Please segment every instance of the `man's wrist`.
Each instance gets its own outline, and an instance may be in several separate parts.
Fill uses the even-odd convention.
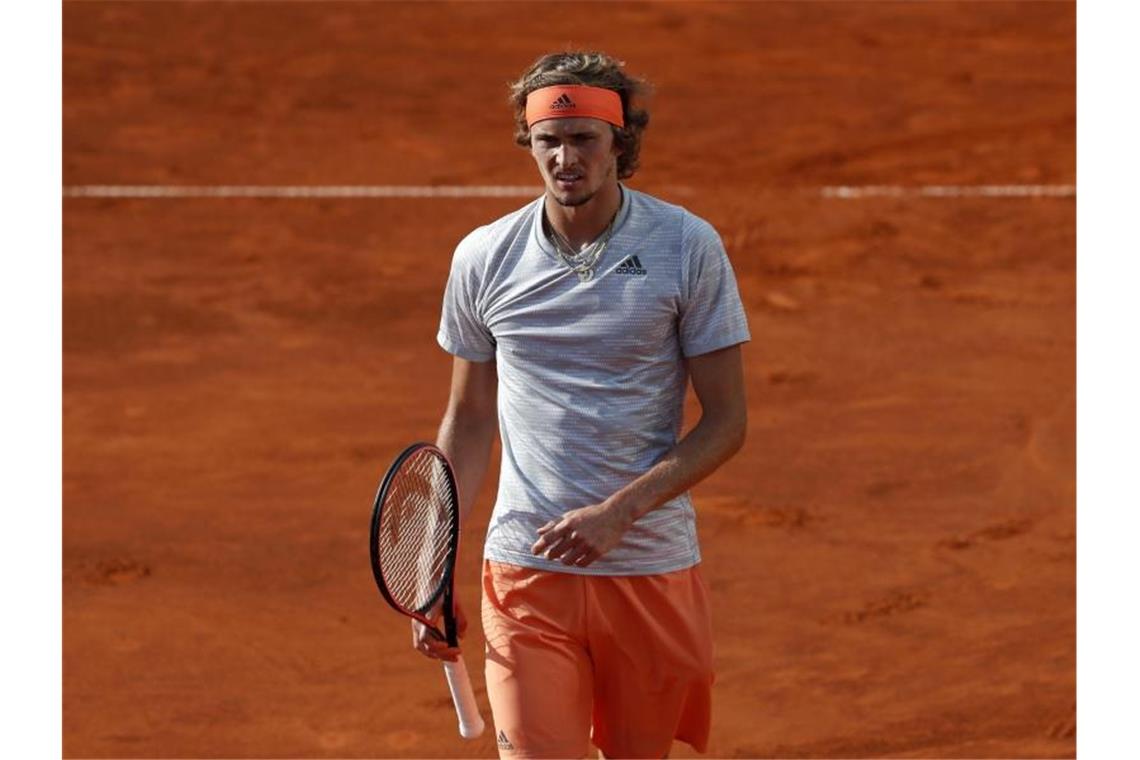
[[[626,529],[634,524],[633,523],[647,511],[637,500],[627,493],[618,492],[609,498],[606,503],[606,508],[619,517]]]

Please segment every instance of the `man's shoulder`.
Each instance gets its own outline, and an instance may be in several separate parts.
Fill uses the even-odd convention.
[[[673,218],[678,219],[689,213],[684,207],[664,200],[658,197],[642,191],[625,188],[630,195],[631,202],[635,210],[646,217],[664,219]]]
[[[717,235],[714,227],[708,221],[681,205],[669,202],[644,192],[631,190],[631,198],[639,212],[638,217],[655,226],[663,223],[673,225],[678,230],[683,240],[690,241]]]
[[[533,217],[538,201],[529,202],[525,205],[493,221],[476,228],[460,242],[456,252],[465,252],[469,255],[479,252],[484,255],[496,249],[501,243],[515,239],[520,230],[526,231],[533,222]]]

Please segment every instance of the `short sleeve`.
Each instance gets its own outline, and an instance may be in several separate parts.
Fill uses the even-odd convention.
[[[495,340],[481,317],[479,302],[480,285],[483,272],[482,261],[487,253],[480,244],[482,230],[476,230],[459,243],[455,251],[443,300],[441,319],[437,342],[448,353],[471,361],[484,362],[493,359],[495,355]]]
[[[682,354],[687,357],[699,355],[749,341],[750,337],[747,321],[734,273],[721,240],[713,227],[698,217],[685,213],[682,232],[682,305],[679,323],[679,335]]]

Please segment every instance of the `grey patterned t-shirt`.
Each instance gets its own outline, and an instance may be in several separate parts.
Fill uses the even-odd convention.
[[[623,187],[623,199],[610,240],[589,280],[583,282],[559,256],[543,229],[543,198],[469,234],[456,248],[444,299],[438,342],[448,353],[477,362],[496,360],[502,459],[498,492],[484,547],[485,559],[555,571],[605,575],[641,575],[677,571],[700,562],[694,510],[686,492],[637,520],[617,547],[584,569],[530,554],[539,527],[569,510],[600,502],[648,470],[678,442],[687,375],[683,359],[748,341],[750,337],[734,274],[718,234],[708,223],[680,207]]]

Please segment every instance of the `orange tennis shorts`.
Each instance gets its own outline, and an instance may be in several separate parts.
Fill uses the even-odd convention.
[[[671,573],[646,576],[594,576],[544,571],[486,560],[483,573],[482,621],[486,638],[486,681],[501,758],[580,758],[588,755],[590,739],[607,758],[660,758],[666,756],[674,739],[685,741],[703,753],[709,736],[713,674],[711,625],[706,590],[697,567]]]

